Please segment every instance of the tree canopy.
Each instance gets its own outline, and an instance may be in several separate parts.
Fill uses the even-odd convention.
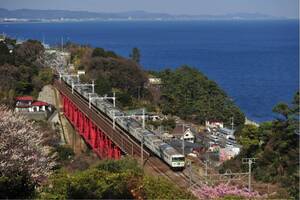
[[[146,90],[144,86],[147,80],[145,72],[143,71],[137,63],[132,60],[124,58],[115,54],[114,52],[110,51],[106,51],[101,48],[92,48],[88,47],[76,46],[70,46],[71,57],[73,58],[72,62],[80,69],[83,67],[86,72],[86,79],[92,79],[96,80],[96,92],[102,95],[105,94],[110,94],[114,90],[121,105],[128,106],[132,105],[131,98],[138,98],[139,94],[143,94]]]
[[[55,134],[48,129],[44,130],[39,126],[31,122],[23,116],[15,113],[0,105],[0,127],[1,131],[0,138],[0,199],[11,198],[29,198],[33,197],[35,191],[35,187],[45,181],[48,175],[52,173],[52,169],[56,166],[56,155],[51,152],[53,148],[53,143],[57,142],[57,138]]]
[[[0,102],[12,104],[13,98],[17,95],[31,95],[35,96],[45,84],[51,83],[52,79],[52,73],[51,69],[43,67],[42,61],[44,49],[40,42],[34,40],[30,40],[26,41],[21,44],[16,45],[14,40],[7,39],[3,42],[0,42],[0,82],[2,83],[0,86]],[[7,50],[9,45],[12,51]]]
[[[119,161],[107,160],[102,161],[97,165],[86,170],[72,173],[62,170],[59,171],[50,178],[48,183],[42,188],[39,197],[43,199],[136,199],[140,198],[147,199],[191,199],[192,195],[182,190],[163,178],[153,178],[143,175],[142,169],[138,165],[137,161],[128,158],[124,158]]]
[[[132,54],[131,52],[130,57],[134,62],[139,63],[140,63],[140,59],[141,55],[140,54],[140,50],[138,48],[134,47],[132,50]]]
[[[183,66],[173,71],[169,70],[162,71],[159,76],[162,80],[163,85],[162,88],[162,92],[160,104],[162,108],[163,113],[177,115],[182,118],[196,121],[203,124],[207,120],[221,120],[228,124],[230,123],[230,118],[234,117],[235,121],[235,125],[240,125],[244,123],[244,115],[234,103],[230,99],[223,90],[221,90],[215,82],[210,80],[196,69],[187,66]]]

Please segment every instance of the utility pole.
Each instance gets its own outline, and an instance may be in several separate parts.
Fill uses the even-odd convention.
[[[145,108],[143,108],[142,111],[142,116],[143,114],[142,119],[142,126],[144,130],[145,128]]]
[[[182,124],[182,151],[183,157],[185,154],[185,150],[184,137],[184,124]]]
[[[116,101],[115,92],[113,92],[113,104],[114,108],[116,105]]]
[[[92,93],[95,93],[95,83],[94,82],[96,81],[92,80]]]
[[[182,154],[185,155],[185,141],[184,136],[185,132],[184,127],[187,125],[183,123],[182,126]]]
[[[257,158],[243,158],[242,161],[243,164],[248,164],[248,189],[250,193],[251,191],[251,178],[252,164],[254,164],[256,159]]]
[[[143,150],[144,140],[144,134],[142,131],[141,146],[141,165],[143,168],[144,161],[143,157],[143,153],[144,149]],[[144,130],[145,128],[145,110],[143,107],[142,114],[143,114],[142,119],[142,126]]]
[[[234,117],[232,115],[231,120],[231,128],[233,132],[234,129]]]

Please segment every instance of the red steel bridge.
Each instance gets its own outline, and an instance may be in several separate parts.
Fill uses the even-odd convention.
[[[59,90],[62,102],[63,108],[63,112],[66,117],[72,124],[76,130],[82,137],[90,146],[95,153],[102,159],[120,159],[121,154],[125,154],[130,155],[134,157],[140,157],[141,155],[140,144],[135,141],[124,131],[121,128],[117,127],[114,130],[112,124],[113,122],[102,113],[94,107],[90,108],[88,103],[89,102],[76,92],[72,93],[71,88],[62,81],[56,81],[54,85]],[[148,158],[150,154],[148,152],[144,151],[144,158]]]

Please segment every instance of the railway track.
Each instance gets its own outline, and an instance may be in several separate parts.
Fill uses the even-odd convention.
[[[141,156],[140,143],[137,142],[128,135],[124,130],[117,126],[113,129],[112,121],[94,107],[90,108],[86,99],[85,99],[75,91],[72,93],[71,89],[63,82],[55,81],[54,85],[61,93],[65,95],[88,117],[99,127],[105,132],[110,139],[112,141],[126,154],[130,155],[138,160]],[[196,181],[190,181],[190,177],[183,172],[176,172],[171,170],[169,166],[157,157],[153,156],[151,152],[144,148],[144,166],[145,170],[150,169],[151,173],[155,173],[156,175],[163,176],[173,182],[181,188],[189,188],[191,183],[197,185]]]

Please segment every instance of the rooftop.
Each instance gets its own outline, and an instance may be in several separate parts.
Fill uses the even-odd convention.
[[[195,133],[195,131],[190,125],[176,124],[176,127],[173,129],[172,134],[172,135],[177,136],[182,136],[184,132],[185,133],[189,128],[190,130],[194,135]]]
[[[50,105],[48,103],[40,101],[36,101],[32,103],[32,106],[45,106]]]
[[[19,96],[21,97],[16,97],[16,100],[19,101],[33,101],[33,97],[31,96]]]

